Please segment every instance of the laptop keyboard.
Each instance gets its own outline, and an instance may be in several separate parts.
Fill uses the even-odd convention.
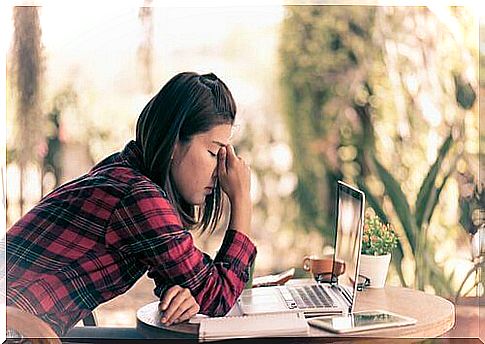
[[[320,285],[306,285],[308,286],[294,287],[287,287],[291,295],[297,306],[301,309],[305,309],[327,307],[336,307],[335,303],[328,294],[324,287]]]

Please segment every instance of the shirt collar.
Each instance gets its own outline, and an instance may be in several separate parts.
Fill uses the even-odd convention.
[[[137,142],[133,140],[131,140],[124,148],[121,152],[121,156],[124,160],[128,162],[129,165],[136,169],[140,171],[144,171],[143,155],[142,151]]]

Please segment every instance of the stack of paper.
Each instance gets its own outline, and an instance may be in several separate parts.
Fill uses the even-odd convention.
[[[303,313],[278,313],[274,314],[267,314],[244,316],[240,316],[213,318],[200,318],[199,339],[203,341],[231,338],[266,337],[289,336],[304,336],[308,334],[309,328]]]

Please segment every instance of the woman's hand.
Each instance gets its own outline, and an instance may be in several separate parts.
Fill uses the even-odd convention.
[[[199,312],[200,308],[189,289],[183,288],[177,285],[175,285],[166,291],[159,305],[159,310],[162,315],[161,322],[166,325],[170,325],[179,323],[189,319]]]
[[[249,200],[250,194],[250,169],[243,159],[237,156],[232,145],[219,148],[218,155],[218,176],[222,189],[228,196],[231,202],[235,202],[241,199],[245,199]]]
[[[250,230],[251,216],[250,183],[250,169],[243,159],[237,156],[232,145],[220,148],[218,152],[218,176],[220,184],[223,190],[229,197],[231,204],[231,216],[229,228],[243,232],[247,234]]]

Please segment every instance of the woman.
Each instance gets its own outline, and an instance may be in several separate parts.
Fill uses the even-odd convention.
[[[48,323],[61,336],[100,304],[125,292],[147,271],[156,284],[155,294],[161,298],[160,309],[163,313],[162,322],[168,325],[186,320],[198,312],[213,316],[223,316],[235,303],[249,277],[248,268],[255,258],[256,248],[246,235],[249,229],[251,216],[249,167],[237,156],[229,142],[237,107],[227,86],[213,74],[180,73],[173,78],[147,104],[138,118],[135,141],[129,142],[123,150],[108,157],[93,167],[89,173],[59,187],[44,198],[7,232],[7,304],[35,314]],[[196,248],[188,229],[214,230],[222,215],[222,192],[227,193],[231,206],[230,222],[222,244],[214,260]]]

